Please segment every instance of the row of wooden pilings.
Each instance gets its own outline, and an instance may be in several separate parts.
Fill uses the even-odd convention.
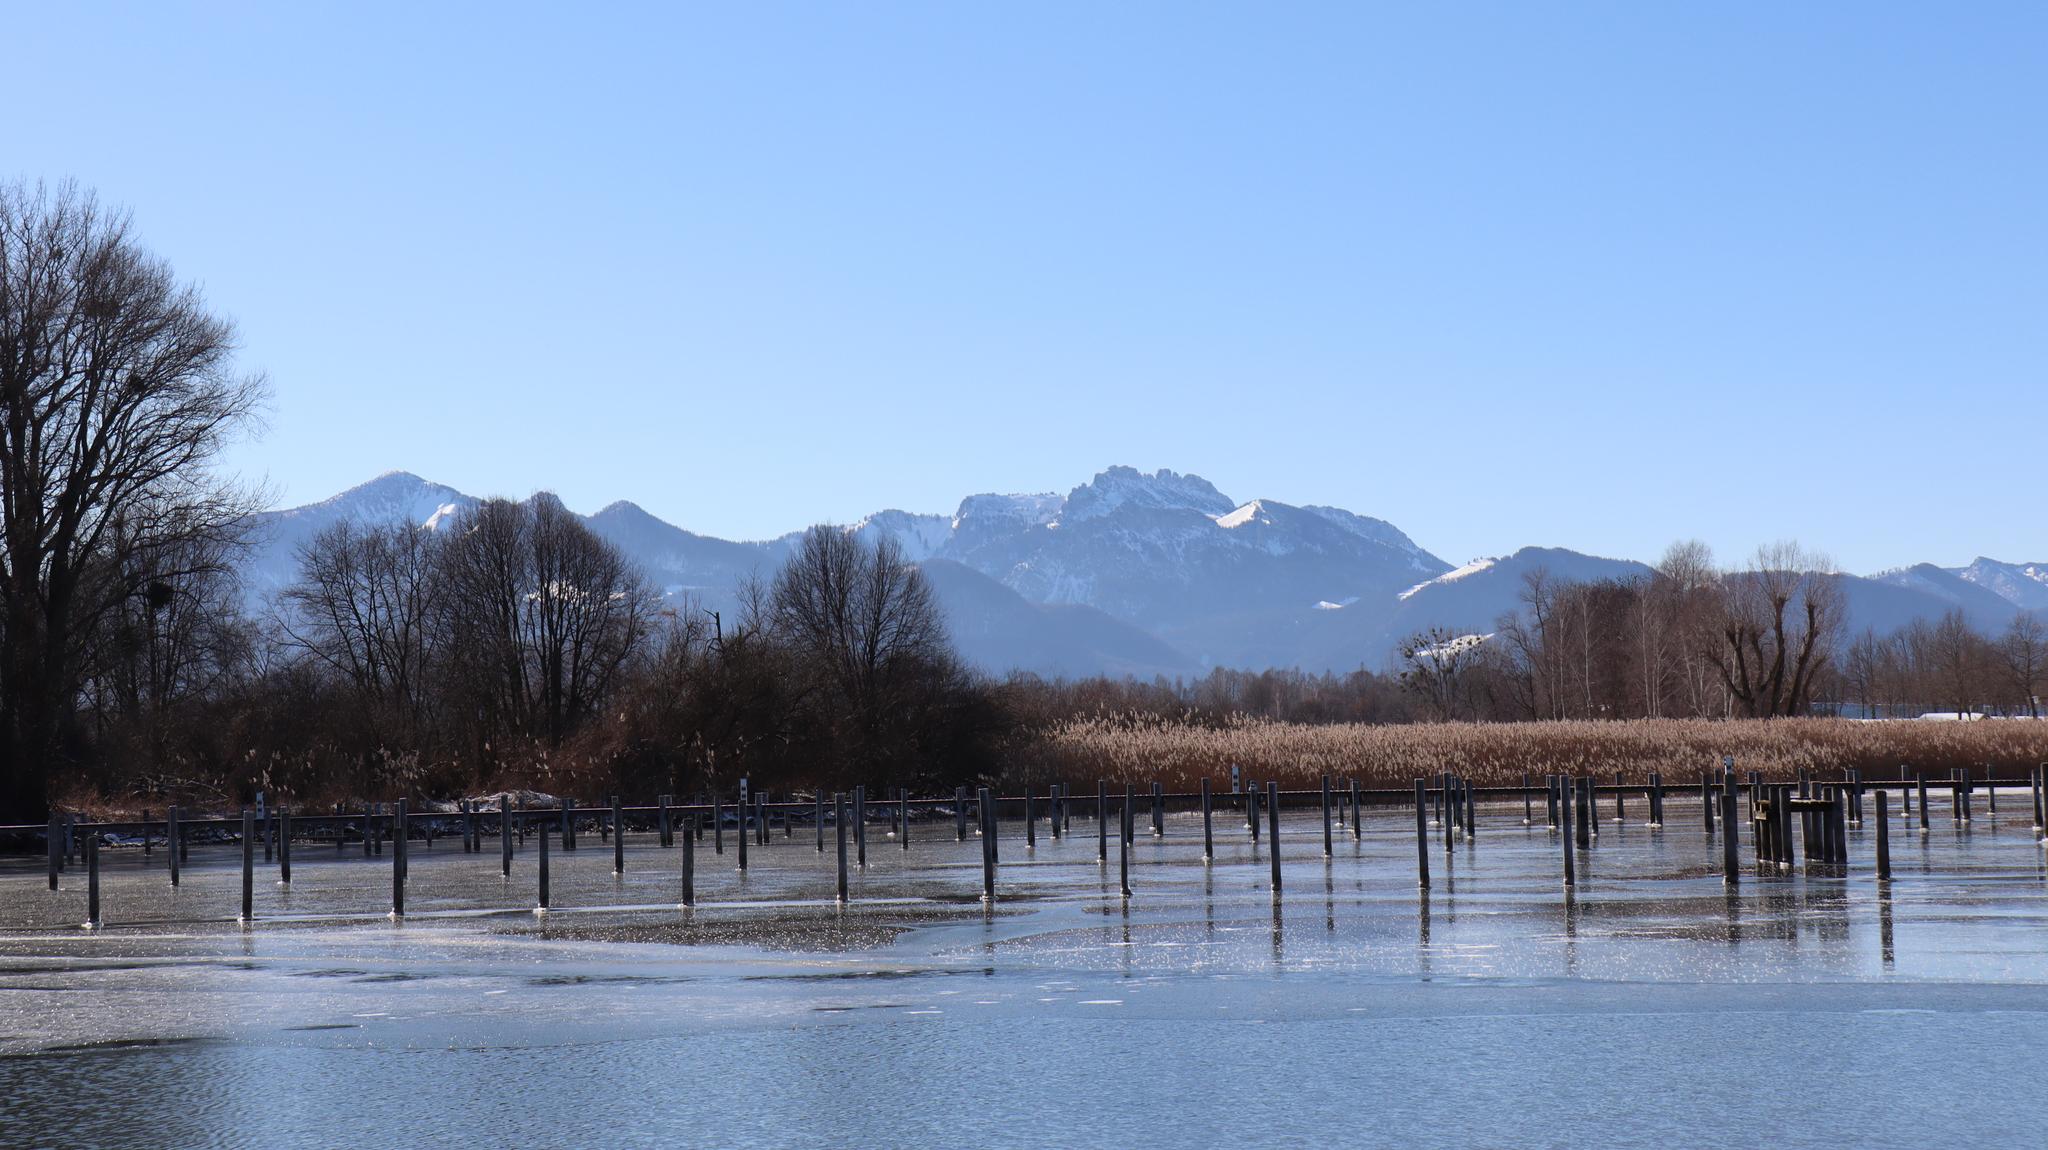
[[[1803,770],[1797,782],[1766,782],[1754,771],[1744,780],[1724,767],[1700,777],[1704,832],[1720,835],[1722,878],[1730,885],[1740,882],[1738,805],[1746,798],[1756,870],[1790,868],[1797,845],[1808,863],[1847,865],[1849,828],[1862,826],[1865,794],[1874,799],[1876,878],[1890,880],[1888,791],[1869,788],[1854,769],[1838,782],[1817,782]],[[1431,826],[1439,827],[1444,850],[1476,841],[1479,787],[1451,773],[1413,783],[1419,886],[1430,888]],[[554,811],[511,809],[509,796],[501,796],[496,822],[501,874],[511,878],[516,843],[536,834],[536,910],[551,907],[550,822],[564,850],[575,850],[579,814],[572,799]],[[330,828],[338,850],[346,849],[345,834],[361,819],[364,854],[382,854],[388,835],[391,857],[391,915],[404,916],[413,813],[401,802],[359,814],[298,816],[307,829]],[[1598,839],[1597,788],[1589,775],[1551,775],[1543,779],[1546,826],[1561,839],[1563,885],[1577,885],[1577,857]],[[726,803],[717,795],[687,808],[662,795],[652,812],[659,846],[680,847],[681,906],[695,907],[696,846],[709,833],[715,853],[724,855]],[[292,882],[293,812],[280,807],[271,820],[244,808],[239,819],[242,921],[254,920],[255,850],[261,842],[266,863],[275,858],[281,885]],[[743,785],[736,837],[738,870],[747,870],[749,842],[767,846],[778,813],[785,838],[792,837],[795,812],[809,805],[819,853],[826,851],[826,797],[820,792],[808,804],[748,799]],[[100,926],[99,850],[102,833],[136,824],[61,824],[53,818],[47,830],[50,890],[75,851],[88,869],[88,927]],[[837,849],[836,901],[849,901],[849,868],[868,867],[869,798],[865,786],[830,798]],[[1000,854],[998,805],[1022,801],[1026,849],[1036,846],[1038,796],[1003,799],[980,786],[972,800],[982,852],[982,898],[994,904]],[[1242,801],[1245,832],[1256,847],[1265,831],[1273,895],[1283,890],[1278,783],[1267,782],[1227,796]],[[1326,775],[1320,785],[1322,854],[1334,856],[1333,823],[1362,838],[1365,794],[1352,779],[1341,793]],[[163,826],[170,884],[177,887],[190,845],[179,807],[171,807],[161,824],[140,823],[146,854],[153,824]],[[1120,897],[1132,898],[1130,865],[1138,796],[1127,782],[1117,804]],[[1640,791],[1648,801],[1650,827],[1663,826],[1666,787],[1654,771],[1643,788],[1613,787],[1615,822],[1625,821],[1627,792]],[[914,800],[900,789],[887,803],[891,834],[908,851],[915,806],[943,807],[945,799]],[[471,801],[458,810],[464,852],[484,853],[488,810]],[[1068,786],[1055,784],[1043,798],[1053,838],[1070,833],[1074,802]],[[614,873],[625,873],[625,810],[615,795],[598,829],[614,846]],[[1929,833],[1928,780],[1923,772],[1902,788],[1902,814]],[[1951,819],[1970,823],[1976,782],[1966,768],[1943,781],[1950,793]],[[1107,865],[1111,795],[1106,781],[1098,781],[1094,803],[1098,862]],[[2048,824],[2048,763],[2028,776],[2035,831]],[[1214,858],[1214,799],[1206,777],[1199,789],[1204,861]],[[1150,831],[1163,837],[1166,796],[1157,782],[1150,785]],[[957,842],[966,839],[969,799],[964,787],[951,800]],[[1534,781],[1526,776],[1521,791],[1524,825],[1534,825]],[[446,813],[423,819],[428,848]],[[1987,808],[1996,812],[1997,788],[1986,780]]]

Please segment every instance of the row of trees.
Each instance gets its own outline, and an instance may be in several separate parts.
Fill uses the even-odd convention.
[[[1502,617],[1487,636],[1437,628],[1411,637],[1402,645],[1400,682],[1426,714],[1440,718],[1541,719],[1792,716],[1854,702],[1868,715],[1991,708],[2038,716],[2038,698],[2048,687],[2048,639],[2038,618],[2023,612],[1997,637],[1977,633],[1958,610],[1933,623],[1918,621],[1890,636],[1870,633],[1845,641],[1843,589],[1826,560],[1789,543],[1762,549],[1741,569],[1719,570],[1703,544],[1675,544],[1647,577],[1579,582],[1559,581],[1540,570],[1525,576],[1519,609]]]
[[[2041,717],[2041,697],[2048,692],[2048,627],[2033,612],[2020,612],[2000,634],[1986,635],[1974,629],[1958,609],[1931,623],[1920,619],[1887,636],[1866,630],[1850,643],[1842,658],[1837,699],[1854,704],[1864,716],[1911,714],[1930,709],[1960,713],[1991,711]]]

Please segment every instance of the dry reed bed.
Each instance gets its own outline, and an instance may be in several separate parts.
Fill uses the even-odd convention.
[[[1741,771],[1762,770],[1769,778],[1792,778],[1800,767],[1834,779],[1843,768],[1860,768],[1868,779],[1894,779],[1901,763],[1945,778],[1951,767],[1995,765],[1998,776],[2024,778],[2033,765],[2048,761],[2048,721],[1931,722],[1927,721],[1863,722],[1836,719],[1571,721],[1509,724],[1303,725],[1238,716],[1220,727],[1141,716],[1120,715],[1072,719],[1044,730],[1031,782],[1055,778],[1088,789],[1097,779],[1144,784],[1159,780],[1170,790],[1193,790],[1204,775],[1223,787],[1233,764],[1244,767],[1250,779],[1278,781],[1283,787],[1313,787],[1324,773],[1371,787],[1405,787],[1414,779],[1449,770],[1483,785],[1517,785],[1524,775],[1575,772],[1611,780],[1617,770],[1633,782],[1661,770],[1668,786],[1692,783],[1730,754]]]

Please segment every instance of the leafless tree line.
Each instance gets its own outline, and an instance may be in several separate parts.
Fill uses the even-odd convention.
[[[1837,697],[1866,716],[1898,716],[1934,710],[1962,714],[1990,712],[2041,717],[2042,696],[2048,693],[2048,628],[2033,612],[2021,612],[1996,636],[1976,631],[1959,609],[1931,623],[1920,619],[1887,636],[1866,630],[1848,644],[1842,659]]]

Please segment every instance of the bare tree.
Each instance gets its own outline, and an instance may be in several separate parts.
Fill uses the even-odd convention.
[[[231,539],[251,501],[212,470],[224,445],[248,425],[264,394],[263,380],[234,371],[235,331],[130,235],[128,218],[67,183],[54,190],[16,183],[0,186],[0,505],[0,607],[6,650],[0,662],[0,716],[7,751],[0,769],[0,808],[33,813],[45,805],[49,775],[75,760],[77,703],[86,666],[84,637],[155,582],[180,575],[174,555],[205,552],[193,543]]]
[[[1805,713],[1817,678],[1831,658],[1842,626],[1843,608],[1841,587],[1825,558],[1808,553],[1790,542],[1760,548],[1749,568],[1724,575],[1718,640],[1710,653],[1735,704],[1749,717],[1789,716]]]
[[[2040,718],[2040,695],[2044,679],[2048,679],[2048,630],[2033,611],[2021,611],[2015,615],[1999,643],[1999,656],[2012,692],[2031,717]]]
[[[437,621],[439,581],[435,573],[437,533],[407,521],[376,525],[343,522],[326,529],[299,551],[299,578],[285,590],[279,605],[278,626],[286,641],[345,683],[366,742],[364,754],[390,741],[417,748],[426,739],[435,691],[430,665],[437,652],[433,632]]]
[[[1404,688],[1422,700],[1433,717],[1440,720],[1450,720],[1462,716],[1467,699],[1465,678],[1481,661],[1486,636],[1464,633],[1449,628],[1435,627],[1410,636],[1400,644],[1399,654],[1403,667],[1399,678]]]
[[[597,709],[645,641],[655,620],[656,598],[616,547],[597,536],[551,494],[542,493],[523,503],[489,499],[458,521],[456,533],[440,548],[439,576],[443,584],[442,615],[448,635],[451,668],[468,690],[480,727],[479,755],[488,752],[495,733],[551,750]]]

